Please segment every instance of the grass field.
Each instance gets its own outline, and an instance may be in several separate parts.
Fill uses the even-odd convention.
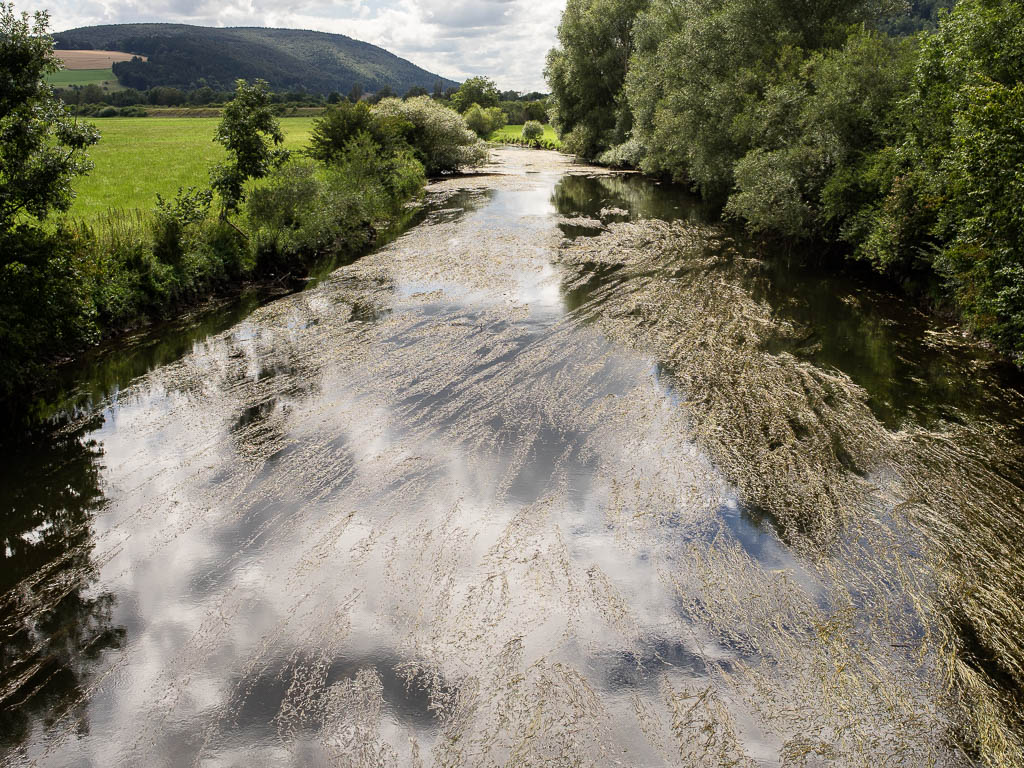
[[[508,125],[492,133],[488,138],[489,141],[502,143],[507,142],[514,142],[522,139],[522,135],[523,125]],[[561,144],[554,129],[548,124],[544,128],[544,134],[542,138],[542,142],[548,142],[556,148],[560,148]]]
[[[212,141],[218,118],[112,118],[94,121],[104,136],[89,152],[96,169],[75,183],[77,198],[70,213],[72,217],[90,220],[112,209],[135,210],[150,210],[154,207],[156,193],[172,197],[179,187],[200,186],[209,184],[208,168],[224,157],[224,150]],[[313,123],[313,117],[281,118],[287,148],[296,150],[307,146]]]
[[[114,88],[120,87],[110,67],[103,69],[82,69],[78,70],[66,69],[48,76],[46,81],[50,84],[57,87],[84,86],[92,84]]]

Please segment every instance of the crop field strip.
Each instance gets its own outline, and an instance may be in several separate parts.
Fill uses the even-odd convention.
[[[95,50],[58,50],[54,53],[64,64],[66,70],[81,70],[110,69],[113,63],[131,60],[135,55],[126,52]],[[146,56],[140,56],[144,61]]]

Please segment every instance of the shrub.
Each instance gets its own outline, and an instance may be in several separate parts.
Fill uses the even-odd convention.
[[[409,148],[404,138],[412,129],[412,124],[400,115],[385,115],[375,112],[364,102],[354,104],[343,102],[329,109],[314,123],[308,155],[322,162],[330,164],[336,161],[344,151],[347,145],[361,133],[369,134],[384,153],[392,153]]]
[[[497,130],[503,127],[506,123],[505,113],[498,107],[482,108],[479,104],[474,104],[467,111],[464,116],[468,127],[476,133],[480,138],[484,139]]]
[[[299,266],[326,250],[353,252],[372,243],[378,228],[390,221],[406,201],[421,189],[425,179],[423,167],[408,150],[389,154],[383,153],[371,134],[363,131],[349,141],[328,167],[324,168],[310,160],[293,160],[275,171],[260,185],[250,192],[246,212],[254,243],[257,270],[262,272]]]
[[[523,138],[530,142],[536,142],[544,136],[544,127],[540,122],[532,120],[524,124],[522,131]]]
[[[631,138],[625,142],[615,146],[600,155],[597,161],[602,165],[614,168],[624,168],[633,169],[638,168],[644,156],[643,148],[636,139]]]
[[[484,110],[479,104],[474,104],[464,113],[464,118],[467,126],[481,138],[485,138],[492,132],[490,119]]]
[[[179,188],[176,197],[168,202],[158,193],[153,224],[154,237],[153,250],[157,258],[166,263],[178,264],[194,238],[197,226],[207,218],[212,200],[212,190],[203,190],[192,187],[187,190]]]
[[[418,97],[403,101],[396,99],[384,99],[374,109],[374,113],[383,117],[400,117],[410,125],[405,137],[412,148],[415,156],[423,165],[428,177],[456,171],[461,167],[482,165],[489,158],[486,146],[467,126],[462,116],[428,97]]]

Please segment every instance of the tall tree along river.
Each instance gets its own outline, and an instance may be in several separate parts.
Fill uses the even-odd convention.
[[[1014,374],[959,335],[856,279],[799,271],[707,218],[685,193],[633,175],[606,173],[553,153],[506,149],[484,173],[432,185],[421,221],[392,243],[298,292],[114,354],[79,372],[78,386],[93,402],[5,452],[0,481],[0,762],[14,766],[1020,766],[1024,733],[1024,397]]]

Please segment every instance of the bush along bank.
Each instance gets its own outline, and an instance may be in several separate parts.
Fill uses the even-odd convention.
[[[309,149],[290,155],[280,147],[283,137],[263,82],[251,86],[240,80],[234,101],[227,106],[215,138],[227,148],[227,161],[211,169],[211,188],[181,189],[173,199],[157,198],[152,212],[114,212],[89,223],[57,218],[44,223],[23,213],[17,222],[0,230],[0,349],[0,399],[13,414],[51,373],[54,362],[122,331],[165,319],[247,282],[307,273],[312,264],[326,256],[354,257],[374,245],[380,234],[408,216],[409,203],[422,192],[427,176],[486,161],[486,150],[455,112],[428,99],[378,106],[342,104],[328,111],[316,124]]]

